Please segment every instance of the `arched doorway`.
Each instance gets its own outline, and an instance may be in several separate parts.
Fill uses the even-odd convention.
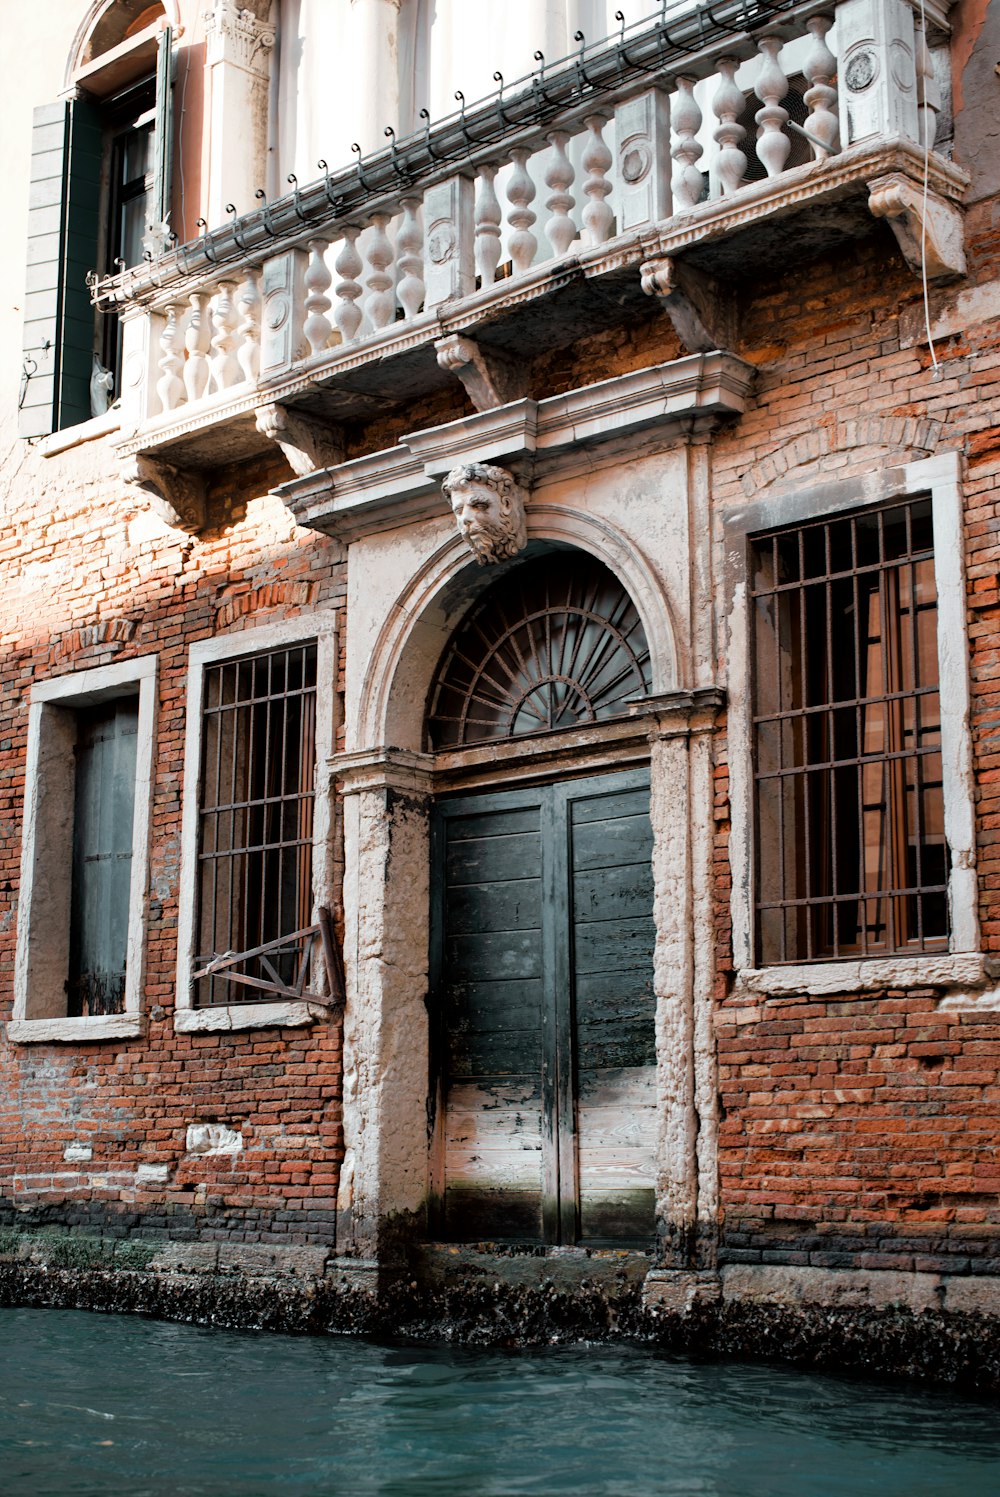
[[[649,1244],[654,1236],[656,1109],[653,877],[649,766],[547,779],[535,773],[529,785],[516,761],[504,788],[437,800],[431,830],[432,1231],[448,1239],[604,1244]],[[534,557],[496,579],[460,622],[443,653],[427,703],[427,748],[436,753],[581,728],[621,715],[650,692],[650,659],[643,625],[628,593],[604,564],[581,552],[562,550]]]

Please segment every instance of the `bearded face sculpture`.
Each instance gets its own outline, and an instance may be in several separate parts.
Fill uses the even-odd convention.
[[[517,555],[527,544],[523,493],[511,474],[500,468],[488,464],[472,463],[455,467],[443,482],[442,491],[452,508],[460,534],[473,551],[480,566],[492,564]]]

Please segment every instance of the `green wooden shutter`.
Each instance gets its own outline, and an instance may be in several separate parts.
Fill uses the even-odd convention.
[[[22,437],[36,437],[90,418],[89,390],[94,348],[94,314],[85,275],[96,266],[99,223],[101,153],[101,123],[95,107],[83,99],[42,106],[34,112],[24,331],[24,371],[18,428]]]
[[[167,26],[158,39],[156,78],[154,153],[154,176],[150,207],[152,226],[156,230],[169,221],[171,208],[172,170],[172,83],[173,75],[172,30]]]

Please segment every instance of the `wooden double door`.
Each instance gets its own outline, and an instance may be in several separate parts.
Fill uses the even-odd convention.
[[[646,1245],[653,1239],[656,1123],[653,881],[648,769],[559,782],[531,789],[449,799],[437,804],[433,827],[432,964],[435,1231],[445,1239]]]

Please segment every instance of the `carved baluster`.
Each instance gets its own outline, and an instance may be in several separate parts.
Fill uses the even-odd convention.
[[[700,201],[704,186],[703,177],[697,165],[704,149],[696,138],[702,123],[702,112],[693,94],[695,78],[680,75],[676,80],[677,90],[672,101],[671,122],[677,140],[671,153],[678,167],[671,182],[675,209],[686,209],[694,206]]]
[[[355,244],[360,231],[357,226],[347,225],[344,229],[343,245],[335,261],[334,269],[340,278],[335,288],[338,303],[334,316],[343,343],[354,342],[362,320],[362,311],[356,304],[363,291],[359,278],[363,268],[363,262]]]
[[[313,356],[327,349],[333,329],[331,323],[326,315],[332,304],[330,297],[326,294],[332,283],[332,277],[325,260],[328,242],[321,239],[308,240],[309,261],[304,274],[305,300],[305,315],[303,330]]]
[[[815,159],[822,161],[839,148],[839,121],[837,111],[837,92],[832,83],[837,71],[837,62],[825,39],[833,23],[833,16],[819,15],[808,19],[806,26],[814,38],[803,64],[803,71],[810,84],[803,97],[810,111],[806,126],[811,136],[822,143],[822,148],[812,145]]]
[[[735,72],[739,62],[732,58],[720,58],[718,64],[721,81],[712,101],[712,108],[720,123],[714,132],[714,138],[719,147],[716,163],[716,168],[723,195],[730,195],[738,191],[743,182],[747,166],[747,159],[741,145],[746,133],[745,127],[738,122],[745,105],[744,95],[735,81]]]
[[[754,91],[764,106],[754,115],[758,126],[757,153],[769,177],[775,177],[783,171],[792,144],[785,128],[789,115],[779,102],[788,93],[788,81],[778,61],[778,55],[782,46],[781,37],[766,34],[759,39],[759,47],[763,56]]]
[[[237,298],[240,320],[237,330],[241,340],[237,355],[245,381],[252,384],[257,382],[260,362],[260,303],[259,272],[254,269],[249,269],[241,286]]]
[[[236,318],[232,295],[234,283],[222,280],[219,284],[211,309],[213,332],[211,343],[212,354],[209,361],[212,393],[220,393],[239,381],[241,371],[235,352],[236,340],[235,336]]]
[[[526,164],[532,152],[523,146],[510,151],[514,169],[508,183],[506,195],[511,206],[507,216],[512,230],[509,241],[509,249],[514,268],[514,274],[522,274],[531,267],[537,250],[537,238],[531,231],[531,225],[536,221],[536,215],[529,205],[536,195],[536,188],[526,168]]]
[[[209,292],[193,292],[189,297],[190,308],[185,338],[187,358],[184,370],[184,383],[189,401],[197,401],[204,395],[210,378],[210,369],[207,355],[211,344],[207,313]]]
[[[158,362],[162,374],[156,385],[156,391],[163,412],[173,411],[184,399],[185,391],[181,375],[184,368],[184,359],[177,350],[178,320],[181,310],[177,303],[171,303],[166,309],[166,322],[160,337],[160,356]]]
[[[484,164],[480,169],[480,185],[475,207],[475,252],[476,268],[483,288],[494,283],[501,252],[501,227],[502,211],[494,186],[497,164]]]
[[[570,215],[575,200],[569,189],[574,180],[575,174],[565,150],[569,137],[568,131],[556,130],[547,135],[552,151],[545,177],[546,186],[551,190],[545,206],[552,215],[546,227],[546,234],[556,257],[564,255],[577,235],[576,227]]]
[[[419,312],[425,296],[423,249],[423,234],[419,218],[420,198],[406,197],[401,200],[403,219],[397,234],[397,263],[400,276],[396,294],[408,320],[412,318]]]
[[[365,313],[373,330],[377,331],[388,325],[393,319],[395,311],[395,296],[392,276],[388,269],[393,259],[393,246],[385,230],[391,216],[382,212],[371,215],[371,232],[367,248],[368,273],[364,281],[369,293],[364,302]]]
[[[582,165],[587,174],[583,183],[583,191],[588,200],[581,216],[589,243],[593,245],[604,243],[611,236],[614,224],[614,212],[605,200],[613,187],[606,177],[612,163],[612,154],[604,141],[602,132],[607,121],[603,115],[590,115],[585,118],[588,134],[582,157]]]
[[[933,148],[937,133],[937,123],[941,99],[924,28],[917,16],[915,30],[915,58],[919,139],[921,146],[928,150]]]

